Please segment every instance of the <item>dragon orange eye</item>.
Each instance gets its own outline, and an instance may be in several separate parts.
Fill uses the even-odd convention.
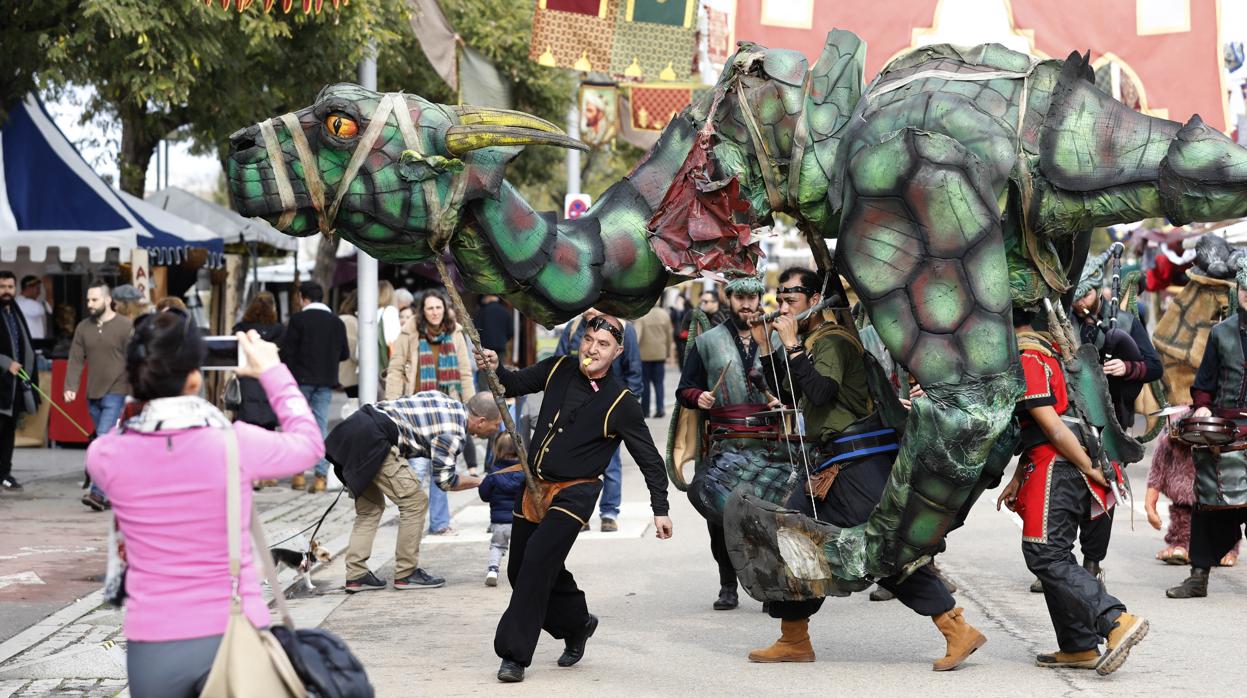
[[[348,139],[354,137],[358,132],[358,125],[354,120],[346,116],[338,114],[333,114],[326,118],[325,125],[331,134],[341,138]]]

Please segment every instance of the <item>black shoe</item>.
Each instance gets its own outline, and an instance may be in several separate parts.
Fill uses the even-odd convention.
[[[345,584],[345,592],[351,594],[363,591],[379,590],[386,588],[386,583],[369,571],[364,576],[354,580],[347,580]]]
[[[23,489],[22,485],[13,477],[11,475],[0,481],[0,485],[5,489],[17,491]]]
[[[1166,597],[1175,599],[1192,598],[1202,598],[1207,596],[1207,591],[1209,575],[1209,570],[1205,568],[1198,568],[1192,567],[1190,576],[1179,585],[1166,590]]]
[[[654,416],[655,419],[660,419],[665,417],[666,413],[662,411],[658,411]]]
[[[713,610],[731,610],[737,608],[739,604],[738,595],[736,587],[722,586],[718,598],[713,604]]]
[[[86,506],[97,512],[102,512],[112,507],[109,502],[93,492],[89,492],[81,498],[81,502]]]
[[[1032,583],[1029,588],[1030,592],[1035,593],[1044,593],[1043,583],[1037,577]]]
[[[405,577],[394,580],[394,588],[399,590],[439,588],[445,585],[445,579],[427,574],[424,570],[418,568]]]
[[[496,676],[499,682],[516,683],[524,681],[525,668],[514,661],[503,659]]]
[[[878,585],[869,595],[869,601],[888,601],[896,599],[893,593],[888,590]]]
[[[589,614],[582,633],[578,636],[565,639],[565,651],[556,662],[559,667],[570,667],[582,659],[587,641],[594,633],[598,625],[598,619],[595,615]]]

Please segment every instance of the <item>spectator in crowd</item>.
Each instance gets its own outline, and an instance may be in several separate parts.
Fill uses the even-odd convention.
[[[717,290],[712,289],[701,293],[698,309],[709,319],[709,330],[731,319],[729,313],[722,309]],[[686,342],[689,335],[690,325],[697,314],[692,310],[685,313],[680,329],[680,334]]]
[[[676,294],[673,298],[671,304],[668,309],[678,365],[682,367],[685,348],[687,341],[687,332],[683,330],[685,316],[689,311],[688,302],[684,294]]]
[[[509,357],[508,344],[514,337],[513,319],[511,310],[502,303],[497,295],[486,294],[481,297],[479,306],[473,319],[479,333],[482,347],[496,352],[500,356]]]
[[[399,288],[394,291],[394,303],[399,312],[411,307],[415,300],[413,294],[405,288]]]
[[[176,310],[184,314],[188,314],[188,309],[184,301],[180,298],[176,296],[166,296],[158,301],[155,306],[155,312],[160,313],[172,310]]]
[[[437,487],[450,492],[479,486],[479,478],[457,475],[455,465],[467,433],[484,437],[496,432],[501,416],[491,395],[481,393],[462,405],[436,390],[366,405],[335,427],[326,440],[326,453],[341,480],[355,499],[356,517],[346,556],[346,593],[383,589],[386,585],[366,565],[387,498],[400,509],[393,585],[398,590],[442,587],[446,580],[430,575],[417,565],[428,501],[408,460],[429,459]]]
[[[88,317],[76,326],[71,346],[63,396],[64,402],[71,403],[78,397],[78,388],[85,367],[88,371],[86,388],[89,414],[95,427],[96,438],[112,430],[119,420],[129,389],[126,367],[126,348],[134,328],[130,318],[113,311],[111,290],[105,282],[95,282],[87,290]],[[109,507],[107,494],[94,482],[82,500],[83,504],[96,511],[103,511]]]
[[[636,333],[633,324],[619,320],[623,325],[623,351],[612,363],[612,373],[634,396],[643,393],[641,362]],[[621,503],[622,469],[621,459],[617,446],[605,473],[599,509],[602,532],[613,532],[618,530],[617,520]],[[569,322],[564,328],[555,352],[555,356],[570,356],[577,357],[587,325],[591,320],[604,314],[594,308],[589,308],[579,317]],[[582,530],[589,530],[589,524],[585,522]]]
[[[346,333],[349,357],[339,363],[339,383],[348,398],[358,399],[359,389],[358,343],[357,292],[351,291],[345,295],[339,304],[339,318],[343,323]]]
[[[21,283],[20,294],[16,299],[16,303],[24,317],[30,334],[30,339],[34,342],[39,343],[48,338],[48,321],[51,311],[46,301],[40,298],[43,290],[43,282],[33,274],[22,277]]]
[[[475,393],[471,362],[466,338],[441,292],[430,289],[419,300],[420,311],[411,323],[405,325],[396,344],[391,366],[386,376],[385,398],[390,400],[424,391],[438,391],[459,402],[466,403]],[[435,536],[451,533],[449,505],[444,493],[430,486],[430,513],[429,532]],[[463,451],[469,474],[475,476],[477,463],[474,443],[466,436]]]
[[[490,527],[491,537],[489,562],[484,584],[491,587],[497,585],[501,561],[506,554],[511,536],[514,508],[517,496],[524,487],[524,474],[520,465],[515,447],[510,435],[504,432],[494,440],[494,458],[490,473],[481,481],[478,493],[482,501],[490,502]]]
[[[112,290],[112,296],[115,312],[133,322],[141,316],[152,312],[152,305],[147,296],[131,284],[123,284]]]
[[[339,364],[351,356],[344,324],[323,302],[324,290],[318,282],[308,281],[300,284],[295,301],[301,308],[291,316],[281,346],[282,361],[289,367],[312,410],[323,435],[327,435],[328,414],[333,388],[338,382]],[[309,492],[323,492],[327,485],[328,462],[322,458],[315,466],[315,481],[307,487]],[[302,489],[306,484],[304,473],[297,473],[292,480],[293,489]]]
[[[36,413],[38,399],[31,388],[19,378],[19,373],[24,370],[34,384],[39,384],[32,337],[24,315],[15,301],[17,281],[12,271],[0,270],[0,489],[19,490],[23,488],[11,472],[17,422],[22,414]]]
[[[49,352],[49,358],[56,359],[68,359],[76,326],[78,322],[76,309],[71,304],[57,304],[53,312],[53,334],[54,338],[52,348]]]
[[[211,668],[230,615],[231,579],[227,539],[229,527],[241,527],[241,568],[235,588],[247,617],[258,629],[270,625],[270,613],[262,593],[249,535],[252,508],[249,481],[290,475],[312,465],[323,453],[323,439],[288,369],[278,360],[278,349],[253,332],[238,338],[246,362],[239,375],[260,380],[282,429],[273,433],[245,423],[231,423],[215,406],[198,397],[203,380],[199,367],[207,350],[198,327],[181,313],[160,313],[141,319],[126,352],[125,367],[136,399],[146,403],[138,416],[126,421],[126,429],[99,437],[87,450],[87,469],[112,498],[118,528],[125,540],[127,604],[124,620],[129,691],[134,698],[194,698]],[[240,473],[240,521],[227,519],[227,458],[234,449]]]
[[[650,416],[650,394],[653,393],[654,417],[659,418],[665,416],[664,405],[664,366],[672,351],[673,333],[670,317],[667,311],[656,305],[650,311],[635,322],[642,368],[643,392],[641,397],[642,411],[646,417]]]
[[[277,321],[276,300],[270,292],[262,291],[254,296],[246,308],[242,320],[233,327],[233,333],[246,333],[253,330],[265,341],[280,346],[285,334],[285,327]],[[240,375],[239,379],[242,401],[236,417],[240,421],[252,424],[271,431],[278,426],[277,416],[270,406],[264,388],[257,379]]]
[[[398,339],[401,330],[401,323],[399,319],[399,308],[396,301],[396,291],[390,281],[379,281],[378,290],[378,313],[379,335],[392,354],[394,342]]]

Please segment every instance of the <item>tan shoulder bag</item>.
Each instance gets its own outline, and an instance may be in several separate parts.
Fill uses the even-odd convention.
[[[307,698],[306,690],[282,646],[269,631],[255,628],[244,613],[240,585],[241,561],[240,490],[240,473],[237,437],[232,428],[225,433],[227,461],[227,522],[230,572],[232,583],[230,617],[201,696],[207,698]],[[261,564],[267,574],[272,566],[262,556],[269,554],[253,503],[251,514],[253,551],[262,557]],[[293,628],[280,586],[275,585],[273,589],[284,623]],[[274,576],[269,574],[270,584]]]

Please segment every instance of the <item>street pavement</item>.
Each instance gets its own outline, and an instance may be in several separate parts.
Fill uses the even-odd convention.
[[[343,637],[364,664],[379,696],[512,694],[517,695],[928,695],[932,696],[1095,695],[1161,696],[1198,690],[1219,696],[1247,693],[1247,648],[1243,609],[1247,602],[1247,572],[1237,568],[1214,570],[1209,599],[1182,601],[1165,599],[1164,589],[1182,580],[1187,569],[1163,565],[1153,558],[1163,541],[1147,524],[1141,507],[1119,511],[1106,568],[1108,589],[1153,624],[1151,634],[1134,650],[1122,670],[1107,678],[1085,671],[1034,668],[1033,655],[1056,648],[1042,595],[1029,593],[1016,515],[994,510],[995,492],[983,496],[965,527],[953,534],[939,564],[961,587],[956,596],[969,622],[982,629],[989,642],[956,672],[932,673],[929,662],[943,655],[944,642],[932,623],[894,602],[869,602],[865,593],[828,601],[810,624],[817,663],[763,666],[745,661],[747,650],[767,645],[777,637],[779,626],[746,597],[737,611],[712,611],[718,583],[704,523],[681,492],[671,491],[675,538],[655,540],[645,486],[630,457],[624,454],[624,500],[618,533],[589,532],[582,534],[567,563],[601,622],[581,664],[565,669],[554,666],[563,644],[544,635],[524,684],[500,686],[491,635],[510,594],[505,577],[495,589],[483,585],[488,552],[488,507],[472,492],[452,493],[453,536],[425,536],[420,565],[448,581],[442,589],[344,594],[342,556],[350,523],[350,500],[338,506],[323,535],[336,558],[313,575],[316,590],[309,592],[287,572],[284,579],[297,625],[323,627]],[[124,695],[124,649],[119,612],[98,608],[97,582],[87,580],[103,572],[103,519],[78,504],[74,452],[43,452],[38,456],[60,464],[42,481],[25,451],[16,474],[34,483],[23,496],[0,495],[6,524],[0,532],[0,579],[32,570],[45,584],[11,584],[0,590],[0,696]],[[272,488],[259,494],[269,535],[316,517],[329,500]],[[396,522],[392,506],[376,540],[372,565],[382,578],[391,579]],[[1141,503],[1146,479],[1146,460],[1129,472]],[[665,444],[666,420],[650,420],[656,443]],[[33,620],[64,606],[39,626]]]

